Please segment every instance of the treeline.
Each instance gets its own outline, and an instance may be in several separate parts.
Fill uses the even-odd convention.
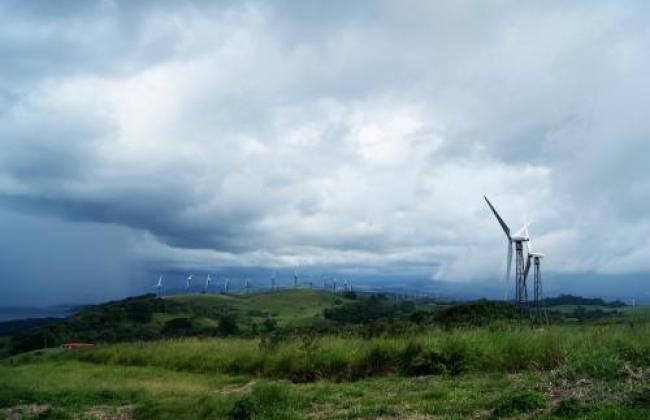
[[[589,306],[601,306],[615,308],[620,308],[627,306],[624,302],[617,300],[611,302],[607,302],[600,298],[587,298],[568,294],[564,294],[551,298],[546,298],[545,301],[546,306],[574,305]]]
[[[11,341],[10,352],[14,354],[41,348],[57,346],[72,341],[116,343],[122,341],[149,340],[161,338],[164,327],[152,322],[154,313],[181,313],[186,309],[183,305],[173,301],[161,299],[152,294],[148,294],[108,303],[88,307],[76,314],[64,319],[58,320],[13,336]]]
[[[382,295],[359,295],[349,292],[344,295],[346,300],[337,299],[332,306],[324,309],[322,317],[315,317],[309,323],[298,326],[279,326],[276,319],[269,315],[261,321],[252,321],[253,312],[262,314],[263,307],[258,311],[239,312],[225,304],[210,306],[159,298],[152,294],[145,295],[88,307],[69,318],[33,328],[26,332],[12,336],[10,352],[14,354],[41,348],[58,346],[66,342],[79,341],[95,343],[112,343],[134,341],[147,341],[165,338],[192,337],[225,337],[230,336],[261,337],[263,346],[274,347],[278,342],[290,337],[316,336],[326,334],[336,334],[359,337],[400,336],[423,333],[434,327],[449,328],[472,328],[500,322],[513,323],[532,322],[528,312],[506,302],[483,300],[446,306],[433,307],[422,302],[410,300],[395,302]],[[554,305],[561,304],[594,305],[616,307],[616,301],[608,304],[599,299],[587,299],[574,296],[565,295],[548,300]],[[579,310],[566,316],[587,321],[622,314]],[[561,322],[565,316],[554,310],[547,313],[551,322]]]
[[[26,332],[36,327],[52,324],[61,321],[61,318],[47,317],[45,318],[36,318],[16,320],[0,322],[0,336],[12,336]]]

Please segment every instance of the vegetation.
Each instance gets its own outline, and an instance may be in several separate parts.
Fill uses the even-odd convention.
[[[614,308],[621,308],[627,306],[622,301],[618,300],[610,302],[606,302],[600,298],[586,298],[569,294],[545,299],[545,305],[550,307],[554,306],[567,305],[594,306],[600,306]]]
[[[447,306],[422,301],[400,302],[357,294],[345,296],[319,291],[301,290],[249,296],[185,296],[167,299],[145,296],[89,308],[63,322],[40,327],[12,341],[14,355],[0,361],[0,417],[63,418],[74,417],[283,419],[306,418],[511,418],[647,418],[650,398],[650,312],[645,308],[594,308],[606,313],[605,317],[574,320],[575,306],[555,306],[550,325],[530,324],[530,318],[506,303],[483,301]],[[60,338],[96,337],[96,347],[73,350],[54,348],[19,353],[16,344],[28,342],[27,337],[60,332]],[[141,338],[123,332],[149,330],[151,334]]]
[[[151,294],[89,307],[69,318],[48,323],[13,336],[10,351],[14,354],[75,341],[112,343],[130,341],[149,341],[164,338],[172,338],[188,336],[201,336],[256,335],[261,331],[268,330],[270,324],[289,328],[312,327],[318,321],[326,322],[322,315],[322,311],[338,302],[344,304],[350,300],[332,293],[308,290],[298,290],[245,296],[214,295],[189,295],[161,299]]]

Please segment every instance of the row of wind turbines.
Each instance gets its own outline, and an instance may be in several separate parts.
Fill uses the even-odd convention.
[[[324,290],[326,289],[330,289],[334,291],[352,291],[352,282],[346,279],[338,283],[336,278],[325,279],[324,277],[322,286]],[[313,287],[313,283],[310,281],[306,283],[300,283],[297,272],[294,269],[293,276],[293,288],[296,289],[307,284],[310,289]],[[212,282],[212,278],[210,274],[207,274],[202,292],[203,293],[210,293]],[[160,275],[158,281],[153,287],[157,289],[157,293],[158,297],[162,297],[163,289],[163,275]],[[230,289],[230,279],[226,276],[223,280],[223,284],[221,290],[222,293],[227,294]],[[274,273],[270,279],[270,291],[276,291],[279,287]],[[191,293],[193,280],[193,276],[191,273],[186,279],[186,289],[187,293]],[[251,286],[248,278],[244,278],[244,292],[247,293]]]
[[[523,307],[529,304],[527,280],[532,265],[533,268],[533,308],[539,312],[543,311],[543,293],[541,273],[541,261],[545,255],[532,249],[532,242],[528,229],[529,223],[527,222],[514,234],[487,197],[484,196],[485,201],[496,218],[508,239],[507,250],[506,271],[504,300],[508,301],[512,266],[513,248],[515,256],[515,305]],[[330,289],[337,290],[337,283],[336,279],[327,283],[327,279],[323,279],[323,289]],[[212,282],[211,274],[207,274],[204,285],[203,293],[209,293]],[[161,274],[156,285],[158,297],[162,297],[163,278]],[[194,275],[190,274],[186,280],[186,291],[190,294]],[[226,276],[223,284],[222,293],[229,293],[229,280]],[[275,273],[271,277],[271,291],[278,289]],[[352,291],[352,283],[347,280],[342,284],[344,291]],[[298,275],[294,269],[293,276],[293,287],[298,288]],[[244,289],[247,293],[250,286],[248,279],[245,279]],[[312,282],[308,282],[309,287],[312,288]]]
[[[202,292],[205,293],[209,293],[213,281],[211,275],[207,274]],[[158,281],[153,287],[157,289],[158,298],[162,296],[163,286],[163,275],[160,275]],[[193,276],[191,273],[186,279],[186,289],[189,294],[192,290]],[[222,289],[223,293],[227,293],[229,289],[229,278],[225,277],[224,280],[223,287]],[[245,279],[245,289],[247,290],[250,288],[248,279]]]
[[[514,301],[517,306],[523,307],[528,305],[528,288],[527,281],[531,266],[533,264],[533,308],[539,312],[543,311],[543,294],[541,274],[541,261],[545,255],[532,249],[532,241],[528,229],[529,223],[527,222],[516,232],[512,235],[509,227],[486,196],[483,197],[502,228],[508,240],[507,249],[506,272],[504,300],[508,301],[508,294],[510,287],[510,279],[512,267],[513,246],[515,254],[515,297]],[[525,253],[527,258],[524,258],[524,247],[526,248]]]

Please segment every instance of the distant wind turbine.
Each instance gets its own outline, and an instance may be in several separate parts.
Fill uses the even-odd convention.
[[[508,300],[509,277],[510,279],[513,249],[514,244],[516,256],[516,291],[515,302],[519,305],[523,305],[527,299],[527,294],[526,281],[524,273],[523,243],[528,241],[529,239],[526,233],[527,229],[527,225],[524,226],[512,236],[509,227],[501,217],[487,197],[483,196],[485,200],[502,228],[508,239],[506,270],[506,289],[504,295],[504,300]]]
[[[187,292],[190,293],[191,289],[193,275],[191,274],[187,277],[186,282]]]
[[[210,286],[212,281],[211,276],[210,274],[207,274],[204,291],[204,293],[208,293],[209,291]]]
[[[531,264],[531,259],[533,260],[534,270],[533,278],[534,284],[534,307],[538,315],[541,316],[542,312],[548,323],[546,309],[543,305],[543,288],[541,276],[541,261],[545,255],[539,252],[533,251],[532,242],[526,225],[525,227],[525,235],[530,238],[527,243],[527,262],[525,270],[525,278],[527,278]]]
[[[153,286],[157,288],[157,293],[158,297],[161,297],[162,295],[162,283],[163,277],[161,274],[159,277],[158,283],[155,285]]]

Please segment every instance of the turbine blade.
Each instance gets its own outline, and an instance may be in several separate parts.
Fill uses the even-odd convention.
[[[493,213],[494,214],[505,233],[508,238],[509,240],[511,236],[510,233],[510,229],[498,213],[491,203],[488,198],[484,194],[484,198]]]
[[[524,271],[524,279],[527,279],[528,274],[530,269],[532,256],[529,254],[527,257],[527,258]]]
[[[504,300],[507,301],[508,299],[508,295],[510,284],[510,279],[512,263],[513,250],[512,249],[512,241],[508,241],[507,259],[507,263],[505,287]]]

